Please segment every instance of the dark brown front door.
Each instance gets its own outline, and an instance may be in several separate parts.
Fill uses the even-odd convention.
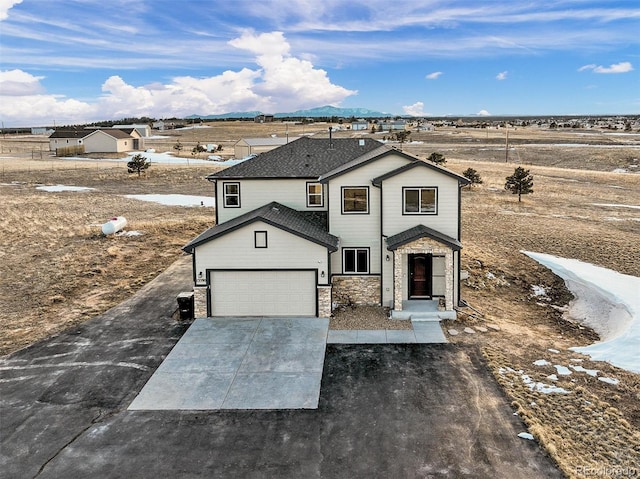
[[[409,257],[409,268],[410,274],[409,293],[410,299],[431,298],[432,294],[431,275],[432,277],[432,255],[428,254],[411,254]]]

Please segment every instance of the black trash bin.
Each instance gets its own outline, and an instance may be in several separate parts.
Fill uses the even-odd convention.
[[[177,297],[177,299],[180,317],[181,320],[188,320],[194,318],[194,292],[181,292]]]

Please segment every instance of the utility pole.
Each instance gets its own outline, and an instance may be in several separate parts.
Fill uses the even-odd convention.
[[[509,135],[508,124],[509,123],[505,122],[506,134],[505,154],[505,163],[509,162],[508,161],[509,145]]]

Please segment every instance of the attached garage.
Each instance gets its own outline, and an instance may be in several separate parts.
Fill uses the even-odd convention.
[[[317,282],[315,270],[233,270],[217,271],[209,271],[211,316],[317,316]]]

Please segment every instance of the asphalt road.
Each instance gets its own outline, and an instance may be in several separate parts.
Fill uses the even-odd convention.
[[[125,410],[186,329],[172,317],[177,293],[189,289],[191,263],[186,256],[125,303],[75,328],[0,359],[0,478],[192,478],[199,477],[248,478],[358,478],[362,477],[425,478],[525,478],[563,477],[537,443],[516,437],[526,428],[509,406],[476,349],[449,344],[363,345],[327,345],[318,410],[258,411],[129,411]]]

